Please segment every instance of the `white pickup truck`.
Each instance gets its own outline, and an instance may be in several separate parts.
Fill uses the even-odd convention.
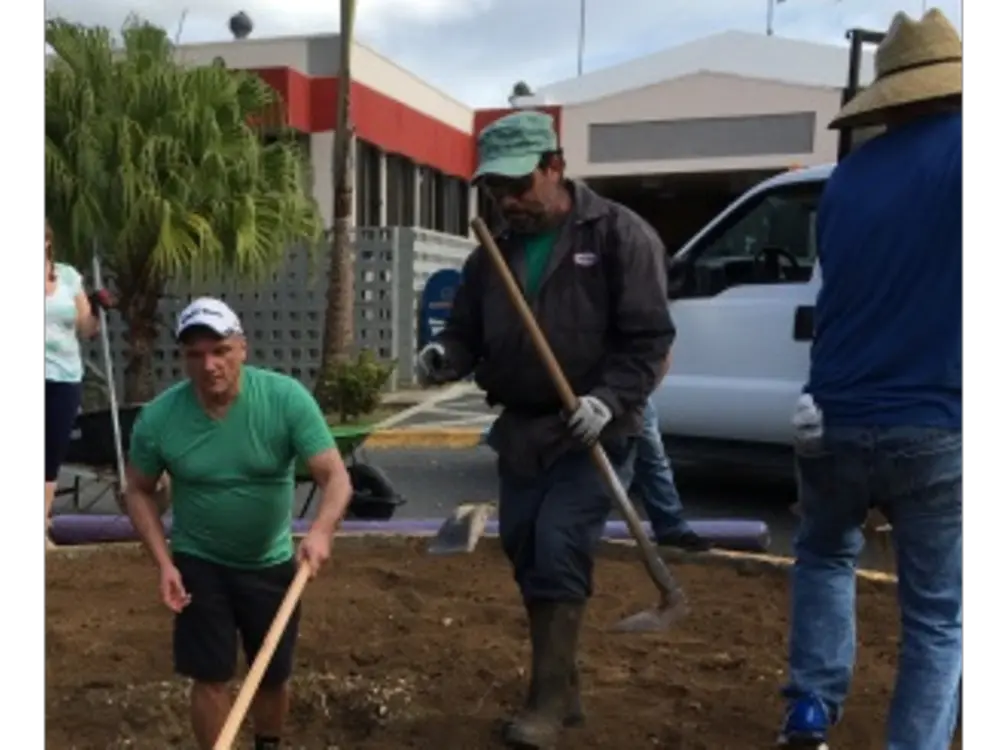
[[[676,459],[717,460],[789,475],[793,468],[791,414],[808,376],[815,302],[822,283],[817,259],[816,214],[822,192],[835,164],[785,172],[754,186],[695,236],[675,255],[670,268],[671,310],[678,332],[672,352],[672,368],[653,396],[668,452]],[[847,32],[850,48],[846,86],[841,95],[846,104],[862,87],[863,47],[880,44],[885,35],[881,32],[854,28]],[[880,131],[871,128],[839,131],[838,161]]]
[[[817,205],[833,165],[784,172],[753,187],[697,234],[674,256],[670,269],[671,312],[678,331],[670,372],[653,396],[668,451],[674,459],[720,461],[785,473],[791,470],[792,410],[807,378],[814,306],[820,283],[815,231]]]

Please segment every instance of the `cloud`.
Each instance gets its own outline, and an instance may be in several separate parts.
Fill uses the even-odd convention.
[[[503,105],[514,81],[523,79],[535,87],[576,75],[580,0],[358,0],[357,32],[358,38],[455,97],[477,106]],[[604,67],[727,29],[764,32],[767,0],[587,0],[585,69]],[[47,0],[46,12],[80,22],[118,27],[131,11],[175,31],[184,10],[183,42],[229,39],[228,18],[240,8],[254,19],[254,37],[331,32],[338,28],[338,5],[327,0],[244,0],[242,7],[218,0],[95,0]],[[776,7],[775,30],[778,35],[838,43],[848,27],[886,28],[894,12],[902,9],[917,17],[921,12],[922,0],[787,0]],[[938,0],[937,5],[957,24],[961,25],[961,0]]]

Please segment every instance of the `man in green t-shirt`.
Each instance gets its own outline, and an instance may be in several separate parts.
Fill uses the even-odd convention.
[[[229,683],[235,674],[238,639],[249,663],[255,657],[299,565],[309,565],[314,574],[330,554],[330,539],[350,500],[351,481],[318,405],[304,386],[286,375],[245,366],[246,344],[238,317],[223,301],[204,297],[191,303],[179,316],[176,332],[188,377],[144,406],[132,432],[127,479],[127,505],[130,518],[160,568],[160,590],[164,603],[176,614],[173,641],[175,671],[193,680],[191,706],[193,730],[200,749],[210,750],[230,710]],[[277,749],[288,705],[288,688],[300,614],[297,609],[275,652],[252,707],[256,750]],[[304,461],[323,494],[318,514],[295,554],[291,530],[295,461]],[[173,511],[172,539],[169,550],[153,494],[164,472],[171,478]]]

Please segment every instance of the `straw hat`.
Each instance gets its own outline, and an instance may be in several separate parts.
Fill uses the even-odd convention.
[[[875,56],[876,77],[874,82],[848,102],[829,125],[830,129],[840,129],[879,125],[885,110],[904,105],[962,95],[962,42],[957,31],[940,10],[932,9],[918,22],[901,12],[896,14],[884,39],[878,47]]]

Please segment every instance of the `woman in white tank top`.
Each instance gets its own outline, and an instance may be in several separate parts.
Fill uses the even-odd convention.
[[[110,306],[111,300],[107,292],[99,291],[88,297],[84,291],[81,274],[72,266],[54,261],[52,230],[46,221],[45,238],[45,516],[47,530],[57,484],[59,469],[65,458],[70,440],[70,436],[80,405],[83,368],[79,337],[90,338],[98,332],[99,322],[94,305]]]

